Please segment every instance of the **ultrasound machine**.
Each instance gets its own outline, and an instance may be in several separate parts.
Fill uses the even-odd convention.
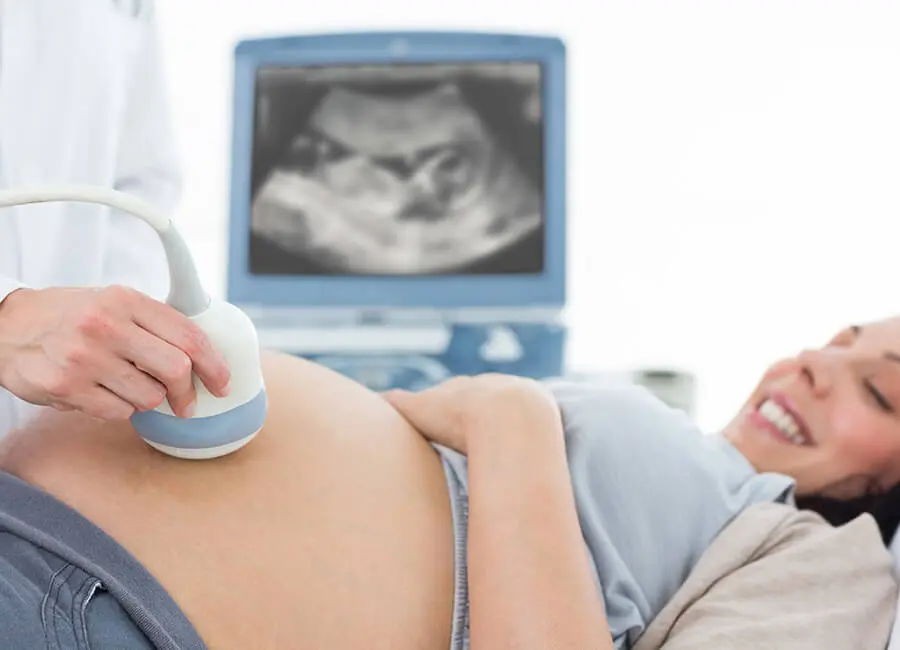
[[[234,119],[227,288],[228,300],[244,309],[257,324],[261,345],[315,360],[376,389],[426,387],[453,375],[498,372],[538,378],[562,375],[566,329],[563,316],[566,301],[565,46],[559,39],[535,36],[440,32],[410,32],[288,36],[242,41],[235,49]]]

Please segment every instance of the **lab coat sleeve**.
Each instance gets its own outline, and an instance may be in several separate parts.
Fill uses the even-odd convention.
[[[115,188],[143,199],[164,213],[172,214],[180,198],[182,178],[165,78],[159,31],[155,17],[151,17],[136,55],[128,86],[117,160]],[[105,285],[117,284],[134,287],[158,299],[165,299],[169,285],[168,269],[162,246],[156,233],[146,224],[132,215],[114,211],[111,218],[108,249],[104,271]]]
[[[0,305],[4,301],[7,296],[14,291],[25,286],[24,284],[12,278],[0,276]]]

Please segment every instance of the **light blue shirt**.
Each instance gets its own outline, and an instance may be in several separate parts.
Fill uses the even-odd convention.
[[[588,559],[606,610],[606,615],[617,650],[629,650],[670,599],[674,596],[717,534],[743,510],[758,502],[781,502],[793,504],[794,481],[780,474],[758,473],[743,455],[721,435],[705,435],[684,413],[666,405],[645,388],[634,385],[608,385],[557,381],[547,382],[558,402],[563,420],[569,469]],[[446,462],[450,465],[466,498],[468,494],[468,460],[457,452],[435,445]]]
[[[629,385],[613,386],[558,381],[549,383],[559,403],[564,422],[568,458],[581,526],[597,584],[602,593],[611,630],[618,649],[629,649],[682,584],[713,539],[740,512],[756,502],[792,501],[794,483],[788,476],[758,473],[722,435],[704,435],[684,413],[670,408],[642,387]]]

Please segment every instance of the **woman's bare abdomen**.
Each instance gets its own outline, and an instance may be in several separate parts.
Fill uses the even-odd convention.
[[[268,355],[263,358],[271,409],[265,428],[251,444],[236,454],[213,461],[181,461],[154,452],[125,424],[98,424],[77,415],[51,413],[28,429],[11,434],[0,446],[0,467],[55,495],[106,531],[148,568],[178,603],[211,648],[304,649],[382,648],[419,650],[444,649],[449,644],[453,598],[453,534],[448,493],[440,461],[432,447],[377,395],[323,368],[293,358]]]

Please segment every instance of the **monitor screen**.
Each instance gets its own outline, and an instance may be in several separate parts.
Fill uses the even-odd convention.
[[[540,61],[482,61],[425,64],[393,62],[359,65],[262,65],[255,70],[248,251],[249,273],[258,276],[448,276],[538,274],[545,272],[545,205],[542,70]]]

